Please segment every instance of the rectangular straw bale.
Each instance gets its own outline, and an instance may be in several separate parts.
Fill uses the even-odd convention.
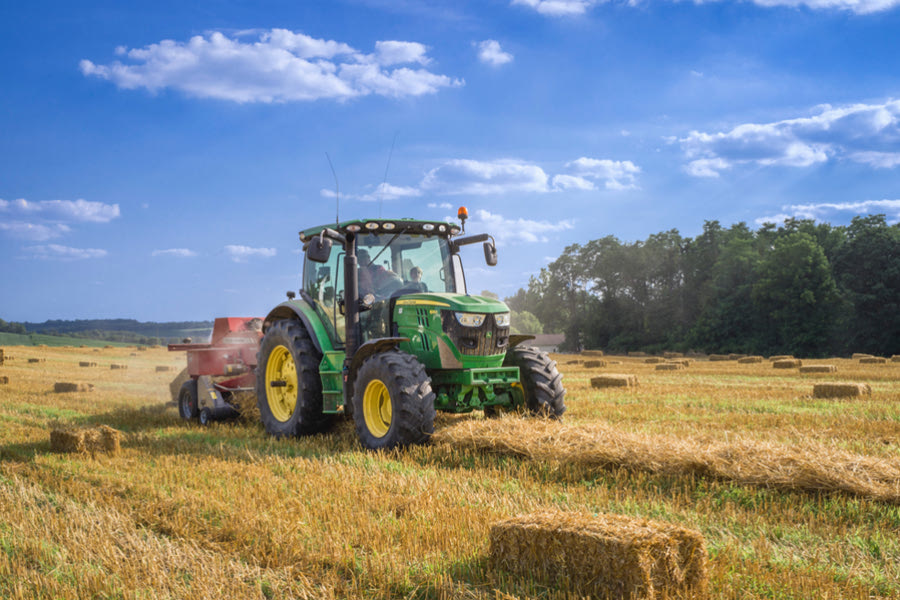
[[[893,355],[891,358],[891,362],[900,362],[900,355]]]
[[[564,586],[579,596],[607,598],[652,600],[673,597],[708,598],[708,560],[704,537],[699,532],[672,524],[612,514],[591,515],[579,513],[541,512],[512,518],[493,524],[490,531],[490,561],[491,567],[534,579],[548,585]]]
[[[871,356],[869,357],[864,357],[859,359],[859,364],[883,364],[887,363],[887,359],[883,357],[877,357]]]
[[[584,368],[596,368],[605,367],[607,364],[607,362],[603,360],[593,360],[589,361],[584,361]]]
[[[664,362],[665,359],[664,359],[660,357],[649,357],[651,358],[647,358],[643,361],[647,364],[656,364]]]
[[[740,364],[754,364],[763,362],[763,356],[746,356],[741,358],[736,361]]]
[[[166,372],[171,370],[173,369],[169,366],[161,365],[163,366],[156,366],[155,370],[157,371],[155,372]]]
[[[8,384],[9,382],[9,377],[5,375],[1,376],[0,377],[0,384]]]
[[[830,398],[867,396],[871,394],[871,387],[866,383],[849,383],[828,382],[824,383],[818,383],[813,386],[813,398]]]
[[[97,363],[96,362],[86,361],[80,361],[79,364],[80,367],[96,367]]]
[[[607,374],[591,378],[591,386],[594,388],[617,387],[634,387],[638,385],[638,380],[636,376],[632,374]]]
[[[678,352],[668,351],[663,353],[663,357],[667,359],[682,358],[684,357],[684,353]]]
[[[666,362],[668,363],[657,364],[654,370],[667,371],[682,370],[686,368],[684,364],[673,362]]]
[[[117,454],[121,448],[121,433],[113,428],[103,425],[94,428],[86,429],[73,428],[69,429],[52,429],[50,436],[51,450],[55,452],[68,453],[91,453],[104,452],[110,454]]]
[[[114,363],[110,365],[110,369],[113,370],[124,370],[128,368],[128,366],[124,364],[116,364]]]
[[[802,366],[798,369],[800,373],[832,373],[837,372],[836,366],[832,365],[811,365],[807,366]]]
[[[802,361],[799,359],[795,359],[792,358],[788,359],[783,359],[777,360],[773,362],[773,367],[777,369],[789,369],[798,368],[802,366]]]
[[[728,355],[718,354],[710,354],[707,359],[712,362],[718,362],[731,360]]]
[[[27,362],[30,363],[38,363],[42,362],[40,358],[28,358]]]
[[[590,357],[603,357],[605,353],[601,350],[585,350],[581,352],[581,356]]]
[[[90,383],[59,382],[58,382],[54,383],[54,392],[57,393],[80,392],[92,392],[94,389],[94,385]]]
[[[630,357],[645,357],[648,355],[644,352],[638,351],[630,351],[626,354]]]
[[[851,357],[851,359],[857,360],[859,359],[872,357],[873,355],[865,353],[853,353]]]
[[[666,363],[673,364],[679,364],[685,366],[683,367],[687,367],[692,364],[693,360],[688,358],[677,358],[675,359],[669,359]]]
[[[769,357],[769,360],[774,362],[775,361],[782,360],[791,359],[795,358],[791,355],[777,355]]]

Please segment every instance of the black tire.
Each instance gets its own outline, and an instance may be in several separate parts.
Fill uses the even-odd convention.
[[[199,414],[197,385],[197,381],[193,379],[189,379],[183,383],[179,391],[178,402],[179,413],[182,419],[188,421],[198,418]]]
[[[279,320],[270,327],[261,341],[256,374],[256,385],[257,403],[262,421],[268,433],[276,437],[308,435],[324,431],[330,426],[332,415],[323,413],[323,400],[319,366],[322,356],[315,347],[304,325],[295,320]],[[272,359],[279,360],[284,367],[284,379],[267,381],[267,369]],[[295,400],[292,407],[288,400]],[[272,369],[278,366],[273,363]]]
[[[504,361],[504,366],[517,366],[520,371],[520,378],[525,400],[525,406],[532,414],[554,418],[558,418],[565,412],[566,408],[564,403],[565,389],[562,384],[562,376],[557,369],[556,361],[551,360],[547,353],[541,351],[534,347],[526,346],[516,346],[508,352]]]
[[[435,395],[423,365],[414,356],[398,351],[390,351],[373,355],[364,361],[357,372],[354,383],[353,407],[352,411],[357,433],[361,443],[367,449],[388,449],[427,442],[434,431],[435,407]]]
[[[212,419],[212,415],[211,410],[207,407],[200,410],[198,419],[201,426],[208,426]]]

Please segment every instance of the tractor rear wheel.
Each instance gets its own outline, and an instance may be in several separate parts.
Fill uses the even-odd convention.
[[[391,351],[373,355],[364,361],[357,372],[354,383],[353,409],[352,413],[360,441],[367,449],[385,449],[427,442],[434,430],[435,408],[435,395],[423,365],[414,356],[398,351]]]
[[[179,391],[178,402],[179,413],[182,419],[187,421],[197,419],[199,415],[197,383],[196,379],[189,379],[183,383]]]
[[[516,346],[508,352],[504,361],[504,366],[517,366],[520,371],[520,379],[526,407],[532,414],[557,418],[561,416],[566,409],[564,402],[565,390],[562,384],[562,376],[557,369],[557,363],[549,358],[548,354],[530,346]]]
[[[322,391],[319,370],[321,355],[316,349],[305,327],[299,321],[286,319],[275,322],[267,331],[260,344],[256,382],[257,402],[261,419],[268,433],[276,437],[308,435],[326,430],[331,422],[331,416],[323,413]]]

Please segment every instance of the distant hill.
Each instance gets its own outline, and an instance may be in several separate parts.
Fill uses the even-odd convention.
[[[213,321],[160,322],[142,322],[131,319],[88,319],[86,320],[50,320],[40,323],[7,323],[0,320],[6,327],[0,329],[12,333],[27,334],[35,334],[43,336],[62,336],[81,339],[86,339],[135,344],[162,344],[179,341],[188,336],[198,341],[205,341],[211,335]]]

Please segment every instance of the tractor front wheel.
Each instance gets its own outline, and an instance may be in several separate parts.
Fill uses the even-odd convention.
[[[189,379],[183,383],[179,392],[178,401],[179,413],[182,419],[188,421],[198,418],[199,414],[198,401],[197,380],[193,379]]]
[[[435,408],[435,395],[431,388],[431,382],[422,364],[413,356],[398,350],[373,355],[364,361],[357,372],[354,383],[353,408],[352,412],[358,436],[363,446],[369,449],[385,449],[427,442],[434,430]]]
[[[257,402],[261,419],[268,433],[276,437],[305,435],[321,432],[327,429],[331,421],[331,415],[323,414],[322,388],[318,369],[321,358],[303,324],[295,320],[282,320],[274,323],[267,331],[260,344],[256,382]]]
[[[520,381],[526,409],[533,414],[557,418],[561,416],[566,409],[564,402],[565,390],[562,384],[562,375],[558,371],[556,362],[550,359],[548,354],[530,346],[516,346],[509,351],[504,361],[504,366],[518,366],[520,373]]]

